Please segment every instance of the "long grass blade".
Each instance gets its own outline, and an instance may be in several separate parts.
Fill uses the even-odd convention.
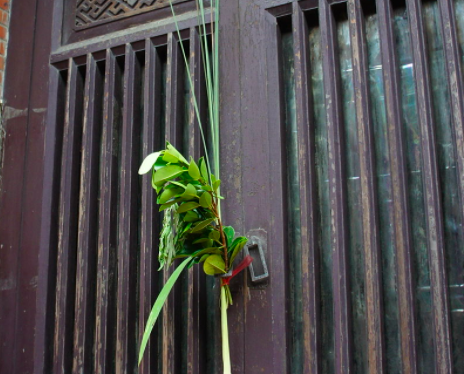
[[[174,285],[181,273],[184,268],[188,265],[192,258],[188,258],[181,263],[172,274],[160,292],[160,293],[154,304],[149,316],[145,329],[140,347],[138,365],[141,363],[146,346],[151,333],[154,326],[165,302]]]
[[[193,83],[190,74],[187,74],[190,87],[191,95],[193,99],[194,107],[198,122],[201,136],[203,145],[205,152],[205,157],[207,161],[207,166],[210,175],[211,173],[210,166],[210,162],[208,153],[202,124],[198,105],[196,96],[193,90]],[[178,36],[185,65],[188,70],[188,62],[180,31],[178,24],[176,15],[172,4],[172,0],[169,0],[169,2],[175,25]]]

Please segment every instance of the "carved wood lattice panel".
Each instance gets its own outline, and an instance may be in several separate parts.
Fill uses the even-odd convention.
[[[77,0],[76,5],[75,26],[78,28],[85,28],[96,24],[110,21],[149,11],[154,9],[168,6],[169,4],[168,0]]]

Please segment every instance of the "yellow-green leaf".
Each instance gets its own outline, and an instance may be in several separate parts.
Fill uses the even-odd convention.
[[[165,182],[178,176],[186,171],[185,169],[178,165],[168,165],[164,167],[155,172],[154,179],[154,183],[155,185],[159,185],[165,183]]]
[[[191,184],[188,184],[182,196],[182,197],[186,199],[190,199],[194,197],[197,197],[197,191],[195,187]]]
[[[191,159],[188,171],[189,175],[195,180],[198,180],[201,176],[200,171],[197,165],[193,159],[192,157]]]
[[[182,193],[182,189],[178,187],[174,187],[176,188],[165,189],[158,199],[158,204],[164,204],[171,199],[176,196]]]
[[[207,169],[206,162],[203,157],[202,159],[201,157],[200,166],[201,175],[205,182],[208,182],[209,178],[208,177],[208,173]]]
[[[202,230],[215,220],[214,218],[211,218],[200,222],[192,229],[191,233],[195,233],[200,231]]]
[[[178,214],[182,213],[198,208],[200,205],[198,203],[194,202],[188,202],[186,203],[182,203],[184,204],[180,205],[177,211]]]
[[[221,256],[213,254],[208,257],[205,261],[203,267],[204,271],[207,275],[224,274],[226,273],[225,269],[225,265],[223,260]]]
[[[167,143],[167,150],[181,162],[186,165],[190,164],[188,162],[177,149],[168,142]]]
[[[164,161],[168,163],[179,163],[180,159],[173,154],[168,150],[167,149],[164,153],[163,158],[162,157],[163,161]]]
[[[212,204],[212,197],[210,193],[208,192],[204,192],[201,196],[199,200],[200,205],[205,208],[209,208]]]

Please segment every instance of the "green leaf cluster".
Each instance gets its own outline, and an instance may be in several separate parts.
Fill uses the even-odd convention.
[[[144,160],[139,170],[139,174],[151,173],[152,186],[157,192],[157,202],[160,206],[159,210],[165,212],[160,237],[159,259],[160,269],[171,264],[175,259],[184,258],[190,258],[194,260],[189,263],[189,267],[202,262],[204,271],[208,275],[226,274],[247,241],[245,237],[234,238],[235,233],[232,227],[223,227],[218,209],[218,201],[222,198],[219,194],[220,180],[210,173],[205,158],[200,158],[197,163],[191,157],[189,161],[173,146],[168,141],[165,149],[148,155]]]

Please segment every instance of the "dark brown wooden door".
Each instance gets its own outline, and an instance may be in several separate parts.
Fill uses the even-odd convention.
[[[221,0],[221,156],[225,220],[241,233],[261,237],[270,276],[265,282],[253,283],[246,272],[231,283],[235,306],[228,309],[233,373],[461,373],[464,369],[463,313],[464,309],[464,231],[463,227],[464,167],[463,120],[464,0],[349,1],[313,0]],[[137,346],[151,305],[169,273],[158,273],[156,252],[160,221],[149,181],[136,175],[142,157],[169,141],[185,153],[198,157],[201,150],[187,75],[191,75],[205,121],[205,90],[194,1],[177,1],[175,6],[189,65],[185,65],[166,0],[86,0],[14,0],[3,119],[6,129],[0,210],[0,373],[221,373],[218,285],[197,269],[187,272],[169,299],[140,369],[136,367]]]

